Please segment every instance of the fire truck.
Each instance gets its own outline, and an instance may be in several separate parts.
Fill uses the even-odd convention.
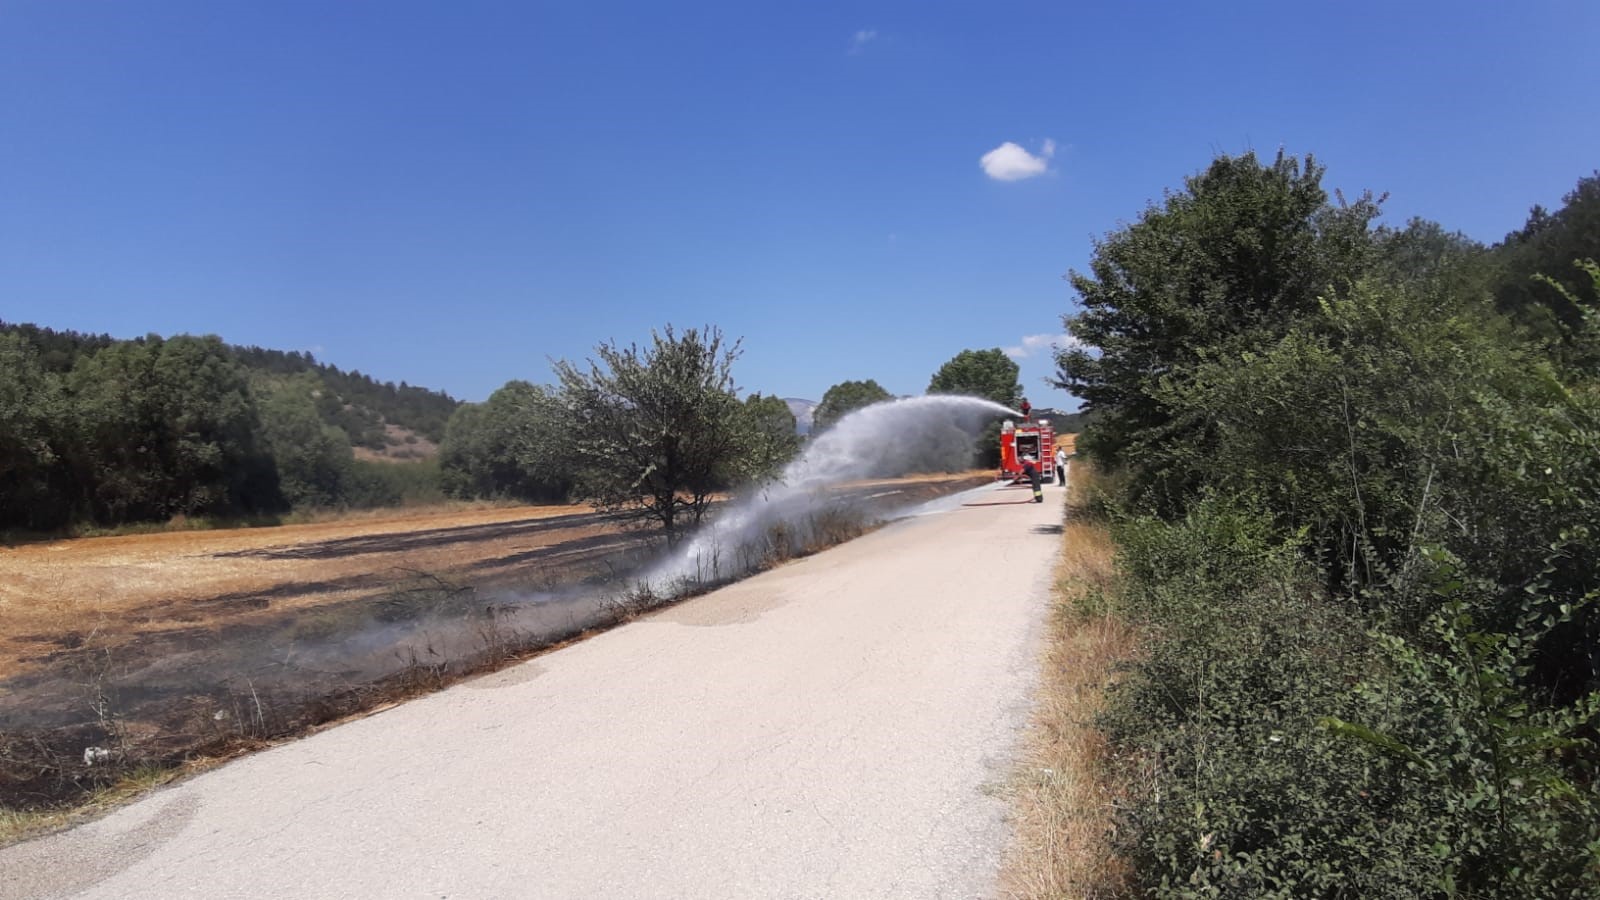
[[[1002,423],[1000,438],[1000,465],[999,480],[1017,483],[1027,480],[1022,465],[1022,457],[1033,457],[1042,482],[1051,482],[1055,476],[1055,438],[1053,429],[1047,419],[1033,420],[1030,405],[1024,400],[1019,410],[1023,413],[1023,421],[1019,423],[1008,419]]]

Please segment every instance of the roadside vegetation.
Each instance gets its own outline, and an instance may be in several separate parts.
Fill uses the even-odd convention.
[[[1426,221],[1380,227],[1381,197],[1330,195],[1314,159],[1221,157],[1096,245],[1089,271],[1070,275],[1082,308],[1065,322],[1082,346],[1058,354],[1060,385],[1085,399],[1094,416],[1077,449],[1105,473],[1116,572],[1107,589],[1075,594],[1073,616],[1110,614],[1137,634],[1138,651],[1110,690],[1096,725],[1108,741],[1077,772],[1104,771],[1119,812],[1109,827],[1127,894],[1166,897],[1600,897],[1600,379],[1600,175],[1583,179],[1554,214],[1536,208],[1524,227],[1487,247]],[[1071,816],[1085,804],[1065,788],[1056,814]],[[1035,895],[1089,895],[1066,879]]]
[[[1067,512],[1033,720],[1011,789],[1014,835],[1001,884],[1004,896],[1040,900],[1069,897],[1091,899],[1123,895],[1130,880],[1127,865],[1114,840],[1120,792],[1117,766],[1102,723],[1108,692],[1137,651],[1137,634],[1129,622],[1116,611],[1114,555],[1109,521],[1103,501],[1104,480],[1092,466],[1081,461],[1070,468]]]

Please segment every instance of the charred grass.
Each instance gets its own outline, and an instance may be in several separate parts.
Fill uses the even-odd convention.
[[[1002,880],[1005,896],[1021,898],[1095,898],[1124,896],[1128,869],[1112,848],[1119,794],[1107,739],[1097,724],[1107,690],[1117,677],[1120,666],[1138,651],[1134,631],[1113,613],[1107,597],[1114,588],[1113,544],[1105,521],[1095,505],[1096,477],[1087,464],[1078,463],[1071,469],[1069,503],[1044,660],[1033,719],[1012,789],[1014,833]]]
[[[270,596],[239,596],[198,622],[179,621],[166,607],[136,607],[133,614],[166,623],[132,632],[105,610],[65,602],[35,643],[52,648],[0,686],[0,845],[75,823],[183,774],[413,698],[552,650],[746,575],[849,541],[875,526],[870,510],[848,505],[772,528],[756,544],[736,549],[728,577],[697,579],[664,596],[627,583],[627,574],[659,547],[647,537],[595,546],[588,552],[518,560],[524,571],[522,582],[484,581],[490,573],[472,569],[446,574],[397,567],[378,593],[277,609]],[[909,482],[897,499],[911,504],[969,487],[974,478]],[[250,548],[251,556],[276,553],[272,548]]]

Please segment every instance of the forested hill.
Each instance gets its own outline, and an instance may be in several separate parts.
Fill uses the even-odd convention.
[[[330,391],[344,406],[336,406],[331,402],[319,403],[319,410],[329,422],[346,430],[355,445],[381,449],[384,442],[383,422],[399,426],[426,437],[435,443],[442,441],[446,422],[461,402],[444,393],[406,383],[380,382],[356,370],[346,372],[335,366],[317,362],[310,353],[235,346],[232,350],[241,363],[251,370],[280,375],[290,375],[306,372],[316,373]]]
[[[258,380],[274,380],[312,372],[324,388],[316,394],[317,411],[325,424],[343,429],[353,445],[379,451],[392,441],[385,424],[396,426],[438,443],[443,438],[445,423],[460,402],[443,392],[402,383],[382,382],[360,372],[318,362],[311,353],[226,345],[233,357]],[[30,324],[15,324],[0,320],[0,334],[15,333],[36,349],[43,370],[65,376],[80,360],[118,343],[144,344],[151,338],[137,338],[127,342],[106,335],[54,330]]]

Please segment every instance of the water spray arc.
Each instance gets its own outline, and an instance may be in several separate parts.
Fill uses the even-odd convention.
[[[813,440],[777,479],[726,509],[642,580],[658,595],[677,595],[685,585],[720,580],[737,574],[739,550],[759,541],[775,526],[800,527],[831,501],[827,491],[847,482],[900,475],[913,471],[963,467],[970,463],[978,430],[999,416],[1022,414],[983,398],[954,395],[931,395],[883,402],[851,412]]]

